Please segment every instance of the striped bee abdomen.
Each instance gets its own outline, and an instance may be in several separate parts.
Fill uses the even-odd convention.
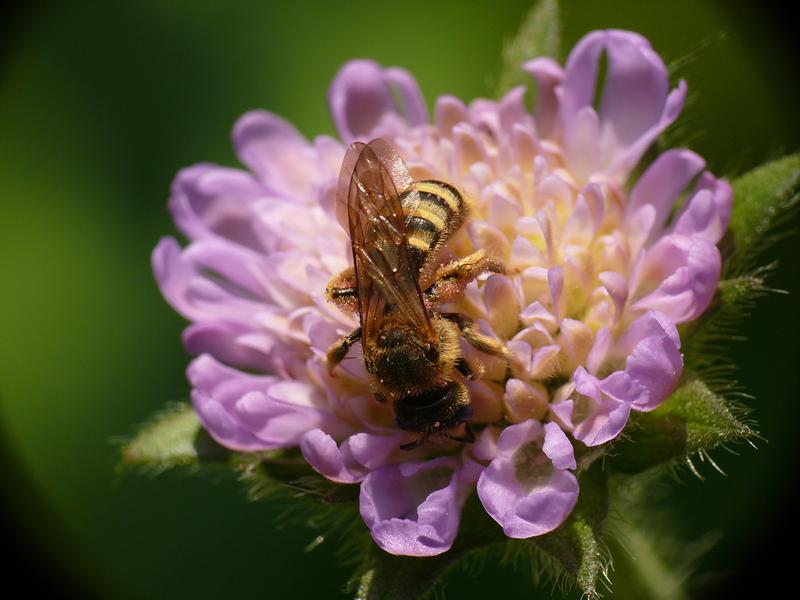
[[[411,205],[415,196],[407,192],[400,197],[406,217],[405,225],[411,261],[415,270],[420,271],[424,268],[429,257],[433,257],[439,249],[447,240],[466,220],[468,208],[466,202],[456,188],[444,182],[432,180],[414,181],[411,188],[419,193],[419,202],[414,209]],[[408,213],[413,209],[413,214]]]

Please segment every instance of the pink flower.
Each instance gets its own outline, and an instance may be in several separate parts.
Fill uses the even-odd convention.
[[[328,99],[342,141],[323,136],[309,142],[281,118],[261,110],[245,114],[233,128],[234,146],[247,171],[203,164],[179,172],[169,203],[176,225],[189,241],[184,249],[172,237],[161,240],[153,254],[153,267],[164,297],[191,323],[184,333],[185,348],[196,357],[189,367],[193,404],[204,426],[223,446],[242,451],[299,447],[310,466],[332,481],[361,485],[361,514],[377,543],[389,553],[423,556],[447,551],[457,534],[461,506],[474,488],[487,511],[512,538],[536,536],[557,528],[571,512],[579,494],[571,437],[591,446],[607,443],[621,433],[631,411],[652,411],[676,388],[683,366],[676,324],[697,318],[708,306],[720,276],[720,256],[716,247],[728,224],[732,195],[730,186],[704,170],[704,160],[689,150],[664,151],[635,181],[631,173],[655,138],[678,117],[687,92],[684,81],[670,91],[665,65],[643,37],[624,31],[597,31],[585,36],[572,51],[564,69],[547,57],[523,65],[537,80],[537,100],[533,115],[524,107],[525,88],[515,88],[498,101],[479,99],[468,105],[449,95],[437,99],[432,123],[415,80],[406,71],[360,60],[347,63],[333,80]],[[448,244],[447,253],[460,258],[481,247],[505,264],[508,270],[473,282],[449,309],[469,315],[483,333],[498,338],[515,356],[510,378],[504,362],[464,345],[466,359],[485,368],[480,379],[468,383],[472,405],[471,426],[481,434],[474,445],[436,438],[411,451],[399,448],[418,437],[397,427],[391,406],[378,403],[371,394],[358,343],[331,377],[324,362],[328,346],[357,325],[357,318],[325,300],[325,284],[351,261],[350,240],[335,216],[335,189],[347,143],[385,137],[404,158],[414,178],[437,178],[457,186],[473,203],[471,219]],[[601,55],[607,55],[608,68],[598,104],[594,104]],[[674,205],[685,192],[687,199],[673,216]]]
[[[497,443],[498,451],[478,480],[477,489],[479,497],[487,511],[502,527],[507,536],[514,538],[526,538],[546,533],[558,527],[570,513],[578,498],[578,482],[572,472],[576,467],[572,446],[563,431],[553,421],[543,425],[535,419],[529,419],[524,422],[506,427],[500,435]]]

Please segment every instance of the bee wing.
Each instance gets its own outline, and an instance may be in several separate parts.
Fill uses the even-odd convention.
[[[350,146],[344,160],[337,188],[337,211],[345,211],[351,240],[358,293],[359,312],[363,338],[370,341],[380,329],[387,305],[395,306],[396,314],[404,318],[419,332],[421,339],[436,340],[425,308],[415,272],[409,257],[403,208],[399,195],[411,185],[412,179],[403,160],[387,142],[379,138],[367,144],[355,143]]]

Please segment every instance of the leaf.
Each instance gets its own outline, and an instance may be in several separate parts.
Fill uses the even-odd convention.
[[[693,380],[684,384],[653,412],[634,414],[626,431],[626,436],[615,443],[609,451],[606,464],[617,471],[635,473],[657,465],[681,459],[690,459],[694,453],[708,459],[707,451],[722,445],[745,440],[754,436],[756,432],[737,418],[736,413],[724,399],[713,392],[701,381]]]
[[[504,44],[502,55],[502,65],[496,92],[498,98],[514,87],[526,83],[525,78],[526,74],[522,69],[522,64],[527,61],[540,56],[547,56],[558,59],[560,52],[560,38],[559,9],[557,0],[536,0],[527,16],[523,21],[515,37]]]
[[[229,459],[232,453],[215,442],[202,427],[192,407],[187,404],[177,404],[157,413],[152,420],[142,426],[133,439],[123,445],[121,466],[140,466],[159,473],[176,467],[198,465],[201,461],[216,462],[223,462]]]
[[[607,578],[608,557],[601,543],[602,528],[608,512],[608,492],[607,479],[599,460],[579,478],[580,488],[579,499],[572,513],[564,523],[555,531],[533,539],[537,546],[558,560],[566,571],[574,578],[586,598],[595,598],[600,595],[597,588],[600,576]]]
[[[775,231],[785,220],[789,210],[797,204],[800,197],[800,154],[793,154],[758,167],[733,182],[734,200],[730,223],[729,258],[726,268],[727,274],[740,275],[752,269],[754,259],[776,239]]]

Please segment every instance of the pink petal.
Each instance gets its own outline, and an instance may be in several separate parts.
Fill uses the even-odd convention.
[[[664,314],[676,324],[695,319],[706,309],[714,294],[720,277],[721,261],[719,252],[713,244],[701,238],[689,238],[675,233],[660,239],[646,254],[642,263],[634,274],[632,284],[633,309],[639,311],[655,310]]]
[[[462,123],[455,126],[452,132],[454,144],[454,148],[453,159],[457,172],[467,172],[472,165],[486,163],[487,159],[486,149],[477,131],[469,124]]]
[[[252,327],[238,322],[214,321],[203,321],[189,325],[184,331],[182,337],[185,349],[190,354],[195,356],[206,353],[224,363],[238,366],[246,369],[265,370],[268,364],[266,355],[262,352],[243,342],[242,338],[252,332]]]
[[[371,138],[382,132],[399,132],[406,128],[427,122],[427,111],[417,83],[405,70],[395,68],[385,69],[372,60],[354,60],[345,64],[335,76],[328,93],[329,106],[336,127],[342,139],[348,143],[354,140]],[[397,94],[401,104],[396,103],[393,91]]]
[[[556,423],[550,422],[544,425],[545,433],[545,437],[542,450],[550,459],[555,467],[559,469],[569,469],[574,470],[577,466],[572,445],[564,433]]]
[[[404,69],[391,67],[384,70],[384,78],[387,83],[398,96],[400,100],[399,110],[409,125],[413,126],[427,123],[429,119],[427,108],[419,87],[415,79],[409,72]]]
[[[628,297],[628,286],[626,281],[622,275],[616,272],[609,271],[599,273],[599,278],[614,303],[615,311],[614,318],[616,323],[621,317]]]
[[[606,33],[605,48],[608,59],[608,67],[599,109],[600,119],[613,129],[619,142],[626,147],[632,144],[661,119],[668,91],[668,72],[660,57],[653,51],[648,41],[640,35],[625,31],[611,30]]]
[[[640,386],[647,390],[647,394],[636,400],[630,402],[633,409],[647,411],[654,409],[670,395],[678,385],[682,373],[683,363],[680,351],[680,338],[674,324],[663,315],[655,312],[648,312],[631,324],[627,332],[619,341],[619,347],[614,351],[619,356],[626,356],[625,373]]]
[[[453,96],[446,96],[437,97],[435,111],[435,122],[438,129],[446,136],[450,136],[454,127],[458,124],[467,121],[468,117],[467,108],[461,100]]]
[[[317,172],[317,154],[313,146],[287,121],[269,112],[258,110],[246,113],[235,124],[232,135],[234,145],[240,160],[254,172],[268,189],[287,197],[302,200],[309,198],[311,194],[311,184]]]
[[[496,427],[488,426],[480,433],[476,442],[464,450],[477,460],[485,462],[491,461],[498,453],[497,441],[500,433],[500,429]]]
[[[484,221],[472,220],[467,225],[470,237],[474,245],[477,247],[486,249],[487,254],[504,262],[510,253],[511,245],[506,235],[501,231],[495,227]]]
[[[583,195],[578,195],[575,202],[575,207],[569,219],[564,227],[562,236],[565,243],[577,245],[583,247],[589,247],[599,225],[591,211],[586,200]]]
[[[493,330],[501,337],[507,339],[515,333],[518,325],[520,308],[519,301],[514,284],[509,277],[499,274],[492,274],[487,280],[482,289],[487,313],[487,318]]]
[[[400,449],[401,445],[409,441],[411,434],[404,432],[396,433],[392,435],[376,435],[362,432],[352,435],[348,441],[348,447],[355,461],[366,468],[372,470],[379,467],[388,462],[401,462],[396,457],[403,457],[407,460],[409,456],[408,451]]]
[[[332,426],[331,415],[313,407],[278,401],[268,393],[254,391],[244,395],[231,405],[229,412],[236,420],[239,426],[250,432],[263,443],[263,448],[274,448],[297,447],[304,433],[314,428]]]
[[[524,64],[523,68],[536,78],[536,102],[534,111],[537,130],[541,137],[551,139],[555,137],[555,130],[560,103],[556,90],[561,83],[564,75],[563,71],[556,61],[550,58],[538,58]]]
[[[440,554],[450,548],[457,534],[464,495],[458,488],[458,468],[455,460],[447,457],[442,457],[423,463],[405,463],[398,465],[387,465],[369,473],[361,484],[360,501],[361,516],[371,531],[372,537],[381,548],[390,554],[413,556],[431,556]]]
[[[511,423],[517,423],[532,419],[542,419],[547,413],[549,402],[549,397],[546,389],[541,384],[532,385],[519,379],[511,378],[506,383],[503,400],[506,416]]]
[[[571,444],[554,423],[545,429],[538,421],[530,420],[525,422],[507,427],[501,434],[497,444],[500,452],[482,472],[477,483],[478,495],[488,514],[502,526],[506,535],[513,538],[526,538],[544,534],[558,527],[572,511],[578,496],[578,483],[574,475],[565,469],[574,464],[574,455],[570,461]]]
[[[256,199],[265,193],[263,186],[254,179],[252,175],[243,171],[206,164],[200,164],[180,170],[172,184],[169,208],[177,228],[193,240],[212,235],[216,235],[227,239],[234,243],[260,250],[264,248],[263,241],[253,232],[252,207]]]
[[[678,116],[685,98],[685,85],[682,81],[678,89],[668,94],[668,75],[664,64],[645,39],[637,34],[616,30],[592,32],[579,41],[568,57],[564,75],[561,115],[565,155],[570,166],[583,178],[587,178],[593,173],[604,172],[623,181],[644,152],[660,133]],[[601,55],[604,51],[608,58],[608,68],[598,110],[592,109]]]
[[[565,401],[553,405],[553,410],[568,426],[572,426],[573,436],[588,446],[601,445],[617,437],[627,422],[631,407],[627,403],[603,393],[601,382],[582,367],[577,367],[574,376],[576,394]]]
[[[488,207],[487,221],[499,229],[509,232],[513,232],[517,222],[522,215],[522,208],[517,200],[513,198],[508,194],[503,186],[494,186],[489,196]]]
[[[648,204],[654,207],[655,211],[654,223],[657,231],[661,230],[668,216],[680,194],[706,165],[704,159],[693,152],[683,149],[671,149],[661,154],[648,168],[638,181],[631,193],[627,211],[628,215],[635,213],[641,206]]]
[[[525,86],[518,86],[509,91],[497,104],[497,111],[499,116],[501,135],[509,135],[513,130],[515,125],[528,124],[533,123],[525,105],[525,98],[526,90]]]
[[[589,326],[584,322],[572,319],[563,319],[560,324],[560,330],[559,343],[561,350],[561,363],[558,367],[562,373],[571,374],[579,364],[584,364],[593,342],[593,334]]]
[[[332,432],[339,432],[341,425],[323,406],[318,392],[308,384],[295,381],[278,380],[273,377],[247,375],[237,370],[224,366],[208,355],[202,355],[191,363],[187,373],[193,388],[192,399],[200,420],[212,436],[223,445],[236,450],[251,451],[297,446],[305,432],[319,427]]]
[[[562,295],[564,283],[563,269],[557,266],[549,269],[547,275],[553,309],[553,313],[556,321],[560,321],[564,314],[564,302],[562,302]]]
[[[676,327],[665,315],[650,311],[634,321],[616,343],[611,343],[608,332],[603,334],[604,357],[612,364],[618,364],[624,360],[625,368],[611,373],[601,381],[579,368],[575,374],[576,391],[583,397],[574,396],[568,401],[574,403],[570,407],[555,405],[554,413],[572,419],[576,410],[575,401],[584,403],[578,410],[584,414],[591,411],[584,427],[587,431],[579,431],[578,424],[574,424],[575,437],[592,446],[598,440],[607,440],[617,427],[617,422],[613,428],[605,423],[599,425],[592,420],[623,405],[638,411],[649,411],[654,409],[672,393],[679,383],[683,367],[682,357],[680,353],[680,340]],[[601,368],[597,358],[593,358],[593,367],[595,371]],[[587,442],[584,437],[591,438],[592,443]]]
[[[505,158],[505,163],[509,169],[517,168],[524,173],[530,173],[534,171],[535,167],[535,161],[544,159],[541,155],[544,151],[538,138],[533,124],[525,125],[518,124],[513,127],[509,147],[511,155]]]
[[[607,31],[593,31],[581,38],[571,51],[566,62],[564,73],[561,117],[568,122],[575,117],[580,110],[592,104],[595,94],[599,61],[607,41]]]
[[[631,403],[632,407],[641,411],[648,411],[654,409],[670,395],[676,388],[682,371],[683,365],[681,354],[668,337],[658,337],[647,338],[637,345],[632,355],[628,358],[625,371],[633,379],[648,390],[647,398]]]
[[[616,154],[615,149],[601,147],[601,123],[595,110],[590,106],[584,106],[568,121],[562,125],[564,132],[563,149],[570,171],[578,182],[586,182],[594,175],[606,171],[606,165]]]
[[[640,317],[630,324],[625,332],[620,338],[614,351],[618,355],[629,356],[640,341],[649,337],[661,337],[666,335],[676,348],[680,349],[681,341],[675,324],[665,315],[655,311],[651,311]]]
[[[257,252],[230,243],[226,240],[211,238],[204,238],[191,243],[183,250],[182,259],[191,265],[200,276],[212,274],[209,278],[219,282],[228,289],[235,290],[235,295],[245,299],[264,300],[266,295],[263,280],[264,274],[268,272],[268,258]]]
[[[300,441],[300,448],[306,461],[317,471],[330,480],[342,483],[352,483],[360,481],[364,478],[366,471],[353,464],[352,458],[347,449],[347,440],[339,447],[332,437],[320,429],[314,429],[304,434]]]
[[[249,430],[240,423],[233,409],[236,402],[248,393],[263,393],[276,381],[276,377],[262,377],[250,376],[223,365],[208,355],[201,355],[190,364],[187,373],[189,380],[193,387],[192,400],[196,411],[203,425],[216,441],[227,447],[245,451],[261,450],[271,446],[262,442]]]
[[[604,379],[598,382],[598,386],[604,397],[611,399],[617,402],[625,403],[634,408],[638,406],[645,405],[649,399],[648,390],[638,381],[634,378],[630,376],[627,371],[615,371]]]
[[[613,342],[613,336],[608,328],[603,327],[596,332],[593,345],[586,359],[586,367],[589,373],[596,375],[604,362],[605,362]]]
[[[498,139],[501,134],[501,129],[500,120],[497,102],[483,98],[477,98],[471,102],[468,108],[469,120],[468,125],[477,132],[481,132],[489,134],[493,139]]]
[[[166,300],[183,316],[193,321],[214,320],[240,321],[246,323],[251,322],[254,313],[265,308],[263,304],[237,294],[232,290],[211,279],[202,271],[203,263],[195,260],[201,258],[204,252],[199,250],[200,256],[182,250],[174,238],[163,238],[155,248],[151,257],[152,267],[159,287]],[[244,248],[230,244],[225,246],[220,256],[244,256]],[[230,265],[232,274],[245,275],[245,266],[234,260]],[[201,242],[207,251],[210,244],[223,242],[205,237]]]
[[[682,110],[687,95],[687,86],[685,80],[680,80],[676,88],[667,96],[663,112],[659,120],[643,133],[636,141],[625,148],[608,169],[609,174],[621,181],[625,179],[630,172],[637,164],[642,156],[661,133],[669,127],[677,118]]]
[[[725,181],[714,178],[710,173],[705,172],[694,194],[687,202],[683,210],[677,219],[673,232],[695,238],[703,239],[713,244],[719,242],[726,230],[730,217],[732,205],[732,187]]]

